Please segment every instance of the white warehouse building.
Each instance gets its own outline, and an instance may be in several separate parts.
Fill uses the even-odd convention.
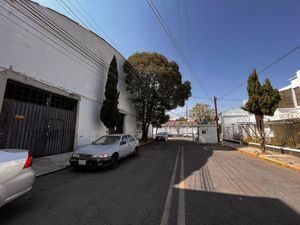
[[[35,157],[56,154],[71,151],[75,148],[90,143],[98,137],[106,133],[106,128],[101,121],[99,115],[104,96],[105,87],[109,65],[114,55],[116,56],[119,76],[118,89],[120,91],[119,108],[123,116],[123,125],[117,130],[136,136],[137,132],[136,111],[130,100],[130,96],[126,89],[123,65],[126,59],[115,49],[99,36],[70,19],[50,9],[30,1],[10,1],[0,0],[0,30],[1,34],[0,45],[0,148],[23,148],[30,149]]]

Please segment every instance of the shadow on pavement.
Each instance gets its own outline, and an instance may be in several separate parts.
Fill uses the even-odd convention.
[[[256,224],[263,225],[293,225],[300,224],[300,219],[299,214],[290,208],[280,200],[271,198],[257,197],[252,197],[240,195],[235,195],[211,192],[186,190],[185,193],[186,199],[185,203],[186,207],[186,224],[193,225],[252,225]]]
[[[240,225],[244,224],[283,225],[287,224],[290,225],[300,224],[300,219],[299,214],[279,199],[271,198],[220,193],[215,191],[215,186],[218,186],[218,181],[212,178],[209,170],[207,164],[211,157],[219,151],[237,151],[233,148],[216,144],[198,144],[191,142],[183,142],[177,144],[184,144],[184,159],[185,163],[184,174],[184,179],[179,181],[175,187],[177,194],[180,189],[180,183],[183,181],[191,181],[191,176],[192,177],[197,178],[192,180],[193,181],[192,186],[198,187],[199,190],[191,189],[186,185],[185,190],[186,224],[205,225]]]
[[[188,178],[191,175],[196,171],[200,171],[201,180],[207,188],[206,191],[210,191],[213,189],[212,184],[212,179],[209,171],[206,165],[209,159],[213,156],[214,152],[222,151],[226,152],[226,151],[230,152],[235,151],[237,150],[233,148],[228,146],[224,146],[219,144],[207,144],[197,143],[193,141],[173,141],[174,143],[173,144],[177,143],[178,147],[180,145],[184,145],[184,154],[185,160],[184,158],[185,164],[184,179]]]
[[[186,225],[246,225],[250,224],[275,225],[293,225],[300,224],[299,214],[283,202],[275,198],[255,197],[222,193],[214,191],[219,181],[213,181],[207,165],[215,151],[233,151],[234,149],[217,145],[197,144],[191,141],[173,141],[154,143],[141,147],[140,155],[136,159],[130,157],[120,163],[119,168],[112,170],[106,168],[102,169],[77,171],[71,172],[67,170],[58,174],[54,174],[40,178],[40,182],[36,184],[32,193],[25,195],[0,209],[0,224],[28,224],[32,225],[49,224],[87,224],[91,225],[108,224],[118,225],[131,224],[155,225],[160,223],[176,155],[182,145],[184,147],[184,159],[185,165],[184,180],[197,171],[199,185],[195,185],[199,189],[184,189],[185,199],[184,204]],[[178,195],[181,189],[174,187],[171,209],[170,224],[177,224],[178,204],[179,200]],[[180,158],[179,158],[175,184],[181,181],[179,177],[180,165]]]

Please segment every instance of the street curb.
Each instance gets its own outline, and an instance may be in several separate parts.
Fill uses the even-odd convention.
[[[50,171],[34,176],[37,178],[47,175],[57,172],[64,170],[71,167],[69,166],[71,165],[66,165],[65,167],[57,168],[59,169],[54,169]]]
[[[257,158],[268,162],[271,163],[275,164],[279,166],[294,170],[298,172],[300,172],[300,167],[287,163],[285,163],[281,161],[273,159],[271,159],[263,155],[261,155],[257,153],[253,153],[243,150],[236,148],[239,152],[247,155],[251,157]]]
[[[151,140],[145,143],[140,144],[139,146],[143,146],[147,144],[153,143],[155,141]]]

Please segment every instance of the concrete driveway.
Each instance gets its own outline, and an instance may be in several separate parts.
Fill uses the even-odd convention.
[[[269,225],[300,224],[300,173],[275,166],[253,158],[248,157],[229,148],[216,145],[204,145],[186,141],[157,142],[141,147],[138,158],[129,158],[122,161],[117,169],[105,169],[76,171],[69,169],[37,178],[34,188],[31,192],[0,209],[0,224],[26,225],[43,224],[47,225],[64,224],[80,225],[101,224],[123,225],[136,224],[162,225],[171,224],[187,225],[264,224]]]

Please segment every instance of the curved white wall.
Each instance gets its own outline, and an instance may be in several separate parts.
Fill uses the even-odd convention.
[[[89,143],[97,137],[105,133],[106,129],[99,118],[100,109],[104,96],[104,92],[107,74],[107,69],[114,55],[116,56],[118,65],[119,79],[124,80],[125,76],[123,69],[124,57],[107,43],[93,33],[80,26],[76,23],[62,15],[50,9],[40,6],[36,3],[28,2],[32,8],[45,16],[77,40],[81,46],[85,46],[103,62],[100,64],[96,62],[90,57],[86,57],[85,51],[81,51],[77,48],[70,47],[74,41],[64,42],[67,40],[58,38],[55,34],[59,34],[53,31],[54,28],[46,25],[38,20],[32,21],[34,16],[27,12],[20,12],[17,10],[24,10],[22,3],[15,1],[9,1],[12,6],[3,0],[1,0],[0,9],[0,31],[1,35],[0,46],[0,67],[7,68],[11,67],[13,71],[20,73],[20,76],[29,77],[68,93],[72,93],[80,97],[78,109],[78,120],[76,134],[77,145],[83,145]],[[125,88],[124,83],[119,81],[118,88],[120,90],[119,107],[122,112],[126,114],[125,121],[125,132],[136,135],[136,128],[135,109]],[[5,79],[0,77],[2,91],[5,85]],[[2,103],[3,93],[0,90],[1,97],[0,106]],[[35,12],[36,18],[44,18]]]

